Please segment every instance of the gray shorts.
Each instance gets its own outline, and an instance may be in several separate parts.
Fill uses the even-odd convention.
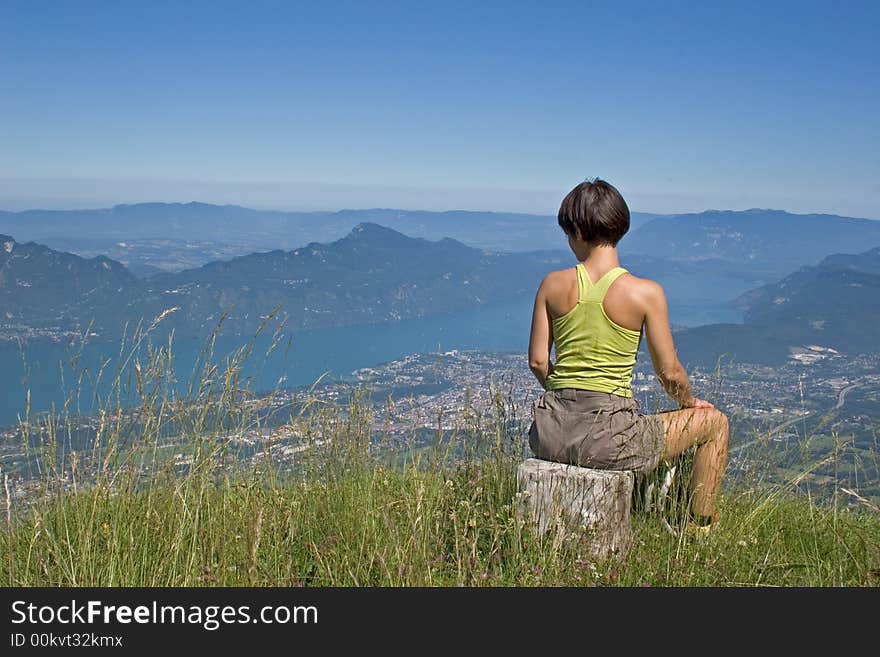
[[[650,472],[658,466],[664,447],[665,425],[657,415],[641,415],[637,399],[609,393],[567,388],[546,391],[534,402],[533,419],[529,432],[530,448],[537,458],[598,469],[629,470],[641,473]]]

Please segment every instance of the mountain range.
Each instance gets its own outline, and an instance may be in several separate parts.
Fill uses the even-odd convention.
[[[116,316],[118,307],[127,303],[140,281],[121,264],[104,256],[86,259],[73,254],[57,251],[33,242],[22,244],[16,242],[12,237],[0,235],[0,330],[9,335],[28,328],[85,328],[91,317],[108,318]]]
[[[361,222],[336,241],[252,253],[174,272],[162,272],[138,279],[122,264],[103,255],[85,258],[0,234],[0,337],[83,331],[88,326],[101,337],[115,338],[129,324],[175,309],[165,322],[180,336],[203,336],[223,318],[224,333],[250,336],[276,306],[292,331],[423,317],[442,312],[459,310],[522,295],[532,296],[545,272],[574,264],[570,251],[501,252],[473,247],[448,237],[433,241],[407,235],[372,222]],[[744,312],[744,324],[715,324],[677,331],[677,345],[684,361],[709,362],[722,353],[753,362],[781,362],[797,345],[818,344],[844,351],[876,350],[873,328],[880,319],[880,246],[864,251],[864,247],[880,244],[880,222],[810,214],[799,231],[793,215],[782,213],[759,221],[760,211],[748,213],[708,213],[705,226],[696,220],[700,215],[648,219],[621,243],[621,263],[638,275],[661,281],[669,298],[694,303],[716,303],[725,299]],[[781,266],[824,251],[817,264],[801,265],[780,278],[773,277]],[[827,249],[859,242],[858,254],[828,253]],[[635,253],[649,248],[650,236],[657,245],[652,255]],[[678,233],[690,234],[690,250]],[[739,221],[739,231],[725,229]]]
[[[315,242],[331,242],[345,236],[359,223],[376,223],[414,237],[436,240],[449,237],[472,247],[500,252],[525,252],[539,250],[567,251],[567,244],[554,216],[466,211],[434,212],[386,209],[344,210],[337,212],[282,212],[198,203],[145,203],[93,210],[0,212],[0,231],[22,241],[34,240],[56,249],[71,251],[84,256],[107,255],[126,264],[132,272],[145,277],[162,271],[177,271],[220,259],[275,249],[291,250]],[[831,253],[855,253],[880,244],[880,221],[823,214],[798,215],[776,210],[754,209],[742,211],[709,210],[698,214],[662,215],[632,212],[630,230],[619,245],[621,256],[642,256],[694,266],[709,260],[711,270],[759,284],[775,281],[800,267],[812,265]]]
[[[0,212],[0,232],[14,235],[20,240],[38,240],[51,245],[53,240],[143,240],[204,241],[240,245],[243,255],[251,252],[278,248],[291,249],[313,242],[328,242],[341,238],[360,223],[376,223],[412,236],[435,240],[450,237],[475,247],[504,251],[525,251],[566,247],[555,217],[509,213],[453,211],[435,212],[388,209],[343,210],[336,212],[286,212],[192,202],[188,203],[147,203],[116,206],[104,209],[63,211],[33,210],[18,212]],[[644,214],[633,217],[633,227],[638,226],[657,216]]]
[[[823,214],[793,214],[776,210],[753,209],[739,212],[710,210],[702,213],[670,216],[648,222],[621,242],[621,252],[651,254],[671,260],[689,262],[713,259],[750,271],[769,280],[784,276],[800,267],[811,265],[831,254],[859,252],[870,246],[880,245],[880,221]]]
[[[681,343],[680,354],[684,360],[703,363],[710,362],[722,353],[741,361],[774,364],[784,360],[799,346],[816,345],[851,354],[879,351],[876,326],[880,325],[880,246],[858,254],[833,254],[823,259],[818,265],[799,269],[777,282],[760,287],[737,297],[733,302],[745,311],[744,324],[715,324],[686,329],[678,333],[676,340]]]
[[[92,331],[109,338],[119,335],[126,322],[148,321],[171,307],[177,309],[165,322],[178,335],[204,337],[224,316],[223,333],[251,336],[277,305],[290,330],[322,328],[412,318],[461,309],[523,294],[533,295],[543,273],[562,264],[558,253],[544,252],[501,254],[486,252],[447,238],[434,242],[405,235],[373,223],[361,223],[343,238],[327,244],[313,243],[290,251],[274,250],[211,263],[198,268],[137,279],[123,265],[102,256],[90,259],[54,251],[36,243],[19,244],[9,236],[0,236],[0,300],[3,308],[0,331],[10,332],[25,327],[83,331],[92,320]]]

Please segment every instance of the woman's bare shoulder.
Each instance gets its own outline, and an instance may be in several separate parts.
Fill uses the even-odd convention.
[[[550,271],[544,277],[540,285],[545,292],[552,292],[565,287],[575,280],[576,274],[575,266],[562,269]]]
[[[621,276],[621,282],[625,285],[628,295],[633,299],[645,303],[655,303],[660,300],[665,298],[665,294],[662,285],[656,281],[652,279],[640,277],[627,270],[627,273]]]

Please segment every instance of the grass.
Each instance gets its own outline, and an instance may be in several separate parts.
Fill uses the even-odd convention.
[[[441,436],[433,446],[389,447],[371,429],[372,407],[359,392],[344,404],[323,404],[316,395],[294,411],[305,447],[288,469],[272,456],[271,439],[242,458],[237,437],[266,421],[239,372],[250,352],[246,346],[222,367],[210,363],[210,347],[183,400],[168,385],[172,344],[150,349],[143,364],[137,350],[156,322],[145,332],[136,331],[125,362],[133,363],[131,379],[121,366],[89,450],[59,451],[65,432],[65,416],[25,418],[27,447],[40,452],[41,483],[25,502],[11,495],[8,475],[4,474],[0,575],[5,586],[841,586],[880,585],[880,512],[871,504],[820,504],[798,487],[806,471],[782,484],[738,481],[727,483],[719,505],[723,520],[707,541],[695,541],[679,530],[682,514],[669,507],[661,513],[634,512],[634,544],[623,559],[595,562],[587,558],[578,537],[537,536],[517,515],[516,466],[523,457],[522,425],[510,421],[501,399],[452,437]],[[190,457],[182,467],[166,447],[169,426]]]

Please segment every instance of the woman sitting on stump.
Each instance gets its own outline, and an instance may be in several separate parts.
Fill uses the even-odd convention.
[[[693,396],[686,372],[675,352],[663,287],[651,280],[638,278],[620,266],[616,246],[631,224],[628,206],[616,188],[601,179],[580,183],[563,199],[557,219],[579,264],[574,267],[546,274],[537,291],[532,319],[528,365],[545,390],[536,403],[529,438],[531,448],[537,458],[599,469],[630,470],[645,474],[696,445],[691,483],[690,527],[706,532],[717,518],[716,499],[726,462],[729,429],[727,417],[712,404]],[[643,329],[656,375],[667,394],[679,405],[679,409],[654,415],[642,415],[631,388],[632,373]],[[551,364],[550,352],[555,342],[556,360]]]

